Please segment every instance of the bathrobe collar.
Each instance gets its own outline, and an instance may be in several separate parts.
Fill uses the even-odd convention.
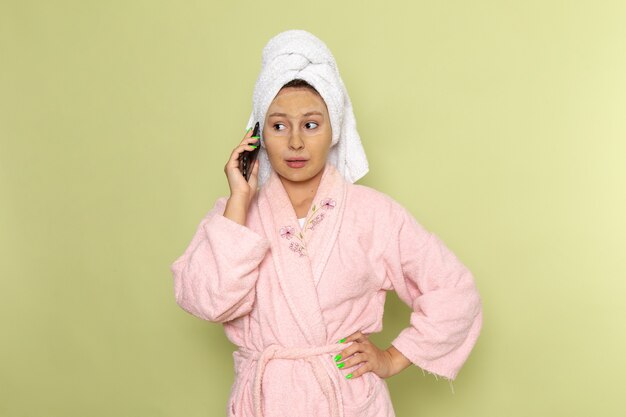
[[[277,173],[273,169],[267,183],[261,188],[258,203],[264,230],[271,243],[271,250],[279,282],[295,320],[310,344],[319,345],[328,343],[325,324],[323,319],[316,289],[328,260],[339,231],[344,210],[347,182],[332,164],[327,162],[318,189],[307,214],[304,226],[301,228],[293,207]]]

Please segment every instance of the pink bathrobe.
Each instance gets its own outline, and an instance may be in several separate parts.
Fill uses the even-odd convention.
[[[223,323],[227,337],[240,348],[233,353],[236,376],[229,399],[228,416],[312,416],[375,417],[395,416],[385,381],[371,372],[350,380],[345,378],[351,369],[337,369],[333,357],[347,345],[337,341],[357,331],[368,334],[381,331],[386,291],[393,290],[413,310],[409,325],[391,343],[414,364],[433,374],[454,379],[476,342],[482,323],[481,302],[471,273],[437,237],[423,228],[408,211],[388,196],[368,187],[347,182],[333,166],[328,164],[302,230],[281,182],[275,171],[251,204],[245,227],[224,217],[226,198],[221,198],[201,222],[188,248],[171,266],[174,277],[176,302],[186,311],[204,320]]]

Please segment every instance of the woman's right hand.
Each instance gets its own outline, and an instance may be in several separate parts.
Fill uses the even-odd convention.
[[[253,129],[249,129],[244,136],[243,140],[240,143],[232,152],[228,161],[224,169],[228,182],[231,194],[228,200],[224,215],[241,224],[245,224],[247,212],[250,202],[256,193],[258,181],[259,159],[255,161],[249,180],[247,182],[239,169],[239,157],[242,152],[255,150],[250,144],[258,144],[258,138],[252,138]]]

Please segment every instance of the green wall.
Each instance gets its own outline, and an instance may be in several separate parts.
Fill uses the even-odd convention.
[[[170,264],[184,251],[202,217],[228,189],[223,168],[231,150],[244,135],[263,46],[277,32],[295,28],[312,31],[332,49],[352,100],[372,171],[360,182],[387,193],[409,208],[419,221],[441,237],[474,273],[483,299],[485,319],[482,336],[453,387],[412,367],[388,381],[398,416],[483,417],[620,415],[623,405],[626,340],[626,269],[622,252],[626,246],[626,5],[623,1],[419,1],[366,3],[359,1],[228,1],[0,1],[0,416],[10,417],[180,417],[223,416],[232,377],[232,349],[219,326],[189,316],[175,304]],[[384,346],[408,323],[408,309],[390,294],[384,332],[374,339]]]

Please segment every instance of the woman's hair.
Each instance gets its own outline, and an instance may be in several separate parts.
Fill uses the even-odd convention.
[[[287,83],[282,86],[281,89],[290,87],[297,88],[306,88],[312,91],[316,94],[321,97],[321,96],[317,90],[310,84],[306,81],[302,79],[293,79]]]

